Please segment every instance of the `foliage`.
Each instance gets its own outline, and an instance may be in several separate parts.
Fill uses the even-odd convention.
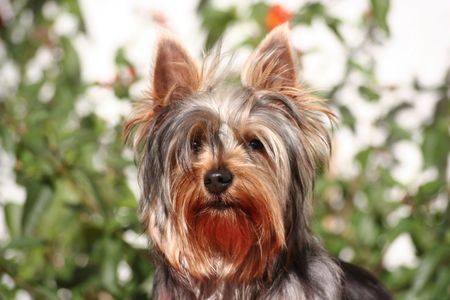
[[[67,298],[68,293],[75,299],[141,299],[147,296],[151,287],[152,271],[148,251],[130,241],[127,235],[143,233],[137,217],[136,200],[127,183],[126,173],[134,164],[124,149],[120,124],[111,126],[93,112],[79,113],[77,106],[93,83],[82,82],[79,58],[70,35],[54,33],[55,16],[43,15],[43,8],[49,0],[27,1],[14,1],[15,21],[0,24],[1,43],[7,51],[0,59],[1,66],[14,65],[20,79],[17,85],[0,87],[0,147],[16,159],[14,169],[18,183],[25,188],[27,196],[23,204],[7,201],[0,202],[10,238],[0,244],[0,294],[7,299],[14,298],[18,291],[25,290],[36,299]],[[369,145],[354,156],[359,171],[355,176],[345,177],[330,173],[324,174],[317,183],[314,228],[333,255],[340,255],[351,248],[353,262],[365,266],[382,279],[398,299],[445,299],[450,293],[450,205],[443,209],[434,209],[437,199],[448,199],[450,191],[446,176],[448,169],[450,105],[450,70],[441,85],[430,87],[417,82],[413,86],[417,100],[425,92],[439,95],[433,118],[420,126],[419,135],[399,126],[396,117],[411,106],[411,102],[396,98],[398,103],[377,120],[375,125],[388,133],[384,143],[378,146]],[[354,73],[363,77],[362,83],[355,87],[357,93],[368,102],[377,103],[382,96],[397,88],[381,86],[373,76],[376,63],[372,57],[363,62],[360,57],[371,46],[382,43],[390,31],[386,20],[389,10],[389,0],[371,0],[371,9],[361,22],[366,35],[361,45],[351,46],[341,33],[341,20],[331,15],[321,2],[309,1],[292,14],[261,2],[253,4],[246,16],[239,15],[237,8],[221,9],[206,1],[200,1],[199,12],[207,37],[205,47],[211,48],[228,28],[249,16],[259,29],[259,35],[243,42],[253,46],[267,33],[267,25],[288,18],[295,24],[309,25],[316,20],[324,22],[346,49],[346,70],[343,80],[324,94],[341,117],[341,127],[355,132],[358,120],[353,110],[338,101],[338,95],[347,86]],[[391,171],[397,164],[394,148],[402,141],[411,141],[419,146],[426,170],[433,169],[436,174],[412,189],[396,180]],[[386,247],[402,233],[408,233],[412,238],[419,260],[417,267],[395,269],[391,273],[383,267],[382,260]],[[129,87],[136,79],[134,68],[122,51],[118,51],[116,62],[118,69],[132,74],[125,79],[120,76],[109,86],[121,101],[129,101]],[[40,75],[30,74],[30,66],[35,56],[43,51],[53,57]],[[60,1],[61,8],[77,18],[79,32],[85,29],[77,0]],[[411,214],[393,224],[387,220],[393,212],[406,207]],[[132,274],[125,278],[117,272],[119,266],[128,268]]]
[[[125,240],[125,235],[131,231],[141,234],[142,230],[137,218],[135,197],[127,185],[125,170],[134,163],[123,156],[124,149],[120,124],[111,128],[93,112],[82,114],[76,112],[76,106],[89,86],[81,80],[79,59],[70,37],[57,35],[54,31],[54,19],[44,16],[42,12],[46,1],[14,2],[17,17],[15,22],[20,23],[27,19],[32,19],[21,38],[17,37],[20,24],[11,24],[1,29],[1,38],[7,49],[7,57],[1,59],[11,61],[19,70],[20,80],[18,85],[7,92],[0,101],[1,137],[1,147],[16,157],[15,171],[17,182],[25,187],[27,195],[24,205],[6,202],[2,207],[11,240],[0,246],[0,274],[8,274],[14,282],[13,288],[1,282],[0,294],[11,299],[18,289],[23,289],[36,299],[47,299],[62,298],[67,289],[71,291],[73,299],[97,299],[103,295],[111,295],[118,299],[135,298],[144,298],[150,288],[151,270],[147,249],[137,248]],[[47,51],[53,58],[38,78],[29,78],[30,62],[40,51]],[[78,1],[64,1],[62,9],[80,17]],[[120,280],[117,270],[119,265],[125,265],[133,271],[130,279]],[[49,87],[51,91],[48,100],[42,91]],[[113,86],[120,92],[120,83]]]

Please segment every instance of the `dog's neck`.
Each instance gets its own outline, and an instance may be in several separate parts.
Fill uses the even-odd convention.
[[[166,264],[162,263],[158,267],[155,276],[153,298],[160,299],[265,299],[339,299],[341,291],[341,270],[335,260],[328,256],[317,242],[309,246],[310,251],[301,258],[297,257],[293,259],[290,265],[284,265],[278,262],[278,266],[273,273],[273,278],[266,280],[260,279],[245,283],[236,283],[220,280],[199,281],[188,275],[181,274]],[[286,258],[280,256],[280,261]]]

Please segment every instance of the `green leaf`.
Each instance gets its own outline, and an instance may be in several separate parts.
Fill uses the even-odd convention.
[[[389,34],[389,28],[387,22],[387,16],[389,11],[390,5],[390,0],[371,0],[372,9],[374,16],[375,21],[379,28],[380,27],[388,36]]]
[[[411,138],[411,132],[399,126],[397,122],[396,121],[391,119],[392,120],[386,120],[384,124],[383,124],[386,128],[388,133],[389,133],[385,144],[387,145],[391,145],[397,141],[404,140],[410,140]]]
[[[205,44],[205,49],[211,49],[221,37],[225,31],[228,26],[237,19],[236,9],[234,7],[227,10],[221,10],[214,8],[210,5],[206,5],[202,10],[203,20],[202,26],[207,32],[207,36]]]
[[[7,248],[20,249],[28,249],[26,248],[32,249],[39,246],[43,245],[43,241],[39,238],[31,237],[26,237],[22,238],[14,238],[10,240],[7,246]]]
[[[438,247],[433,251],[428,254],[422,261],[419,266],[414,279],[412,291],[419,291],[422,289],[435,273],[442,259],[448,258],[448,253],[450,253],[450,249],[447,245],[443,247]]]
[[[64,1],[60,1],[60,4],[63,5],[66,10],[71,13],[77,18],[79,22],[79,26],[78,28],[82,33],[86,33],[86,24],[81,10],[80,5],[78,0],[66,0]]]
[[[375,243],[378,235],[379,234],[379,230],[373,218],[369,216],[361,215],[359,218],[357,225],[357,230],[359,238],[363,245],[370,246],[374,246]]]
[[[413,107],[413,106],[411,103],[407,102],[401,102],[401,103],[393,107],[384,117],[384,119],[389,120],[393,120],[397,114],[405,110],[405,109],[409,109]]]
[[[118,283],[117,272],[118,265],[122,256],[122,248],[120,242],[116,240],[110,239],[105,239],[102,243],[104,253],[103,258],[101,273],[102,282],[107,289],[114,293],[118,293],[119,289]]]
[[[349,127],[354,133],[355,130],[355,126],[356,120],[351,111],[345,106],[342,106],[342,105],[338,107],[341,115],[341,122],[345,125]]]
[[[35,185],[32,189],[28,189],[27,198],[23,209],[22,222],[23,233],[26,235],[32,235],[33,231],[37,226],[39,222],[44,216],[46,212],[46,209],[50,203],[53,195],[53,191],[48,185],[44,185],[40,186]]]
[[[361,74],[368,78],[372,79],[374,77],[373,75],[373,71],[371,65],[363,65],[353,58],[351,57],[349,57],[347,61],[347,65],[349,69],[353,69],[358,71],[362,73]]]
[[[121,98],[128,98],[129,96],[129,85],[125,84],[123,84],[119,82],[120,83],[115,84],[114,87],[114,92],[116,96],[116,97]]]
[[[424,137],[422,145],[422,150],[423,150],[425,166],[428,167],[437,166],[442,172],[445,167],[447,163],[447,156],[450,151],[449,135],[448,130],[448,121],[444,118],[439,119],[435,119],[433,124],[432,124],[424,130]]]
[[[370,147],[368,148],[363,150],[358,153],[355,158],[359,162],[362,171],[366,171],[367,169],[368,164],[370,160],[371,155],[373,150],[374,149]]]
[[[254,4],[251,8],[251,19],[255,21],[260,27],[261,28],[265,28],[265,23],[266,17],[268,13],[269,8],[267,4],[263,2],[259,2]]]
[[[122,47],[117,50],[115,56],[115,61],[116,65],[121,66],[127,66],[131,65],[129,61],[126,56],[125,51],[126,50]]]
[[[313,3],[308,3],[304,6],[302,8],[299,13],[295,15],[293,19],[293,23],[296,24],[306,24],[310,25],[312,22],[312,20],[318,17],[324,17],[326,14],[326,10],[323,4],[322,4],[318,2],[311,2]]]
[[[358,87],[358,90],[361,96],[363,96],[366,100],[373,101],[379,100],[380,96],[378,92],[370,87],[363,85],[362,85]]]
[[[62,46],[64,53],[64,57],[62,63],[62,73],[66,78],[68,84],[72,85],[76,85],[80,84],[81,76],[80,64],[78,54],[72,44],[67,38],[62,38]]]
[[[335,35],[339,40],[340,42],[344,42],[343,36],[341,34],[339,28],[340,23],[341,25],[341,21],[338,19],[330,16],[326,16],[325,19],[327,25],[330,29]]]
[[[418,201],[418,203],[425,203],[430,201],[434,199],[439,192],[445,188],[445,181],[437,179],[426,183],[420,186],[417,193],[416,198]]]
[[[4,207],[5,219],[9,234],[11,238],[14,238],[19,237],[22,231],[21,221],[22,211],[22,206],[17,204],[11,203],[7,203]]]

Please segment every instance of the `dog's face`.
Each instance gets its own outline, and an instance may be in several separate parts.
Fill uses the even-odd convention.
[[[138,125],[136,140],[146,142],[140,163],[143,192],[141,203],[142,220],[156,249],[172,267],[181,273],[200,279],[221,279],[237,282],[246,282],[268,276],[280,253],[288,253],[292,243],[297,243],[302,234],[307,234],[309,211],[308,200],[312,191],[317,163],[325,161],[329,152],[329,139],[319,115],[331,116],[330,112],[321,106],[318,101],[300,89],[297,82],[295,64],[289,41],[288,30],[285,26],[276,29],[264,40],[248,61],[241,75],[243,87],[223,87],[210,84],[211,70],[197,68],[186,52],[173,37],[165,36],[158,42],[150,97],[137,111],[127,124],[127,131]]]

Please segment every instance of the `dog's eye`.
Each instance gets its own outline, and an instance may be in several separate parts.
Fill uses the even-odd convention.
[[[251,140],[250,140],[248,144],[249,146],[252,150],[256,150],[259,151],[264,149],[264,145],[262,143],[259,139],[253,139]]]
[[[201,147],[201,142],[197,139],[195,139],[191,141],[191,148],[194,153],[198,153],[200,151]]]

